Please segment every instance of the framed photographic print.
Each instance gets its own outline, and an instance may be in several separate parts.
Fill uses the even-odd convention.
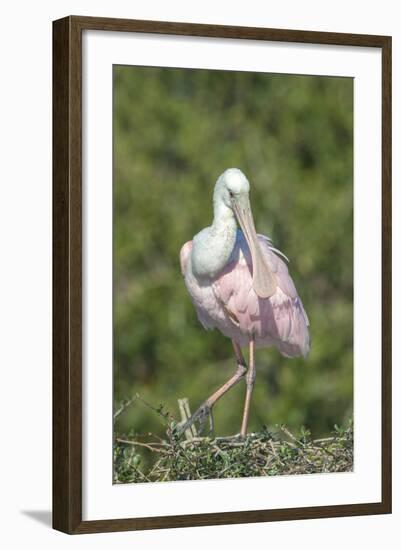
[[[382,36],[96,18],[73,16],[53,22],[53,225],[54,237],[53,527],[69,534],[390,513],[391,502],[391,37]]]

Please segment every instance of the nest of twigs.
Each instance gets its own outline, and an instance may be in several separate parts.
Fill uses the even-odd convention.
[[[194,429],[188,430],[180,436],[179,425],[160,409],[154,409],[165,418],[167,429],[165,439],[150,433],[143,436],[128,437],[120,434],[115,436],[114,455],[114,482],[118,483],[213,479],[265,476],[341,472],[351,471],[353,467],[353,429],[351,421],[345,429],[335,426],[332,437],[321,439],[312,439],[308,430],[302,429],[299,436],[294,435],[286,426],[278,426],[274,432],[270,431],[264,426],[259,433],[251,433],[243,440],[239,436],[219,437],[198,437]],[[190,409],[181,402],[180,407],[183,422]]]

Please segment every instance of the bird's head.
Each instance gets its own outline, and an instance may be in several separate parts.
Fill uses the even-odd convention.
[[[273,295],[276,290],[277,286],[276,278],[270,269],[260,247],[253,219],[249,198],[250,184],[243,172],[236,168],[229,168],[218,179],[215,186],[214,195],[215,212],[219,210],[219,204],[233,212],[240,226],[248,244],[252,258],[253,280],[253,288],[259,297],[263,298],[267,298]]]
[[[215,196],[217,195],[224,203],[228,208],[233,209],[235,201],[242,196],[248,196],[250,188],[249,182],[241,170],[234,168],[230,168],[221,174],[216,183],[215,190]]]

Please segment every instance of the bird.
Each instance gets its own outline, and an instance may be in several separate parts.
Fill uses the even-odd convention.
[[[199,423],[198,434],[203,432],[208,417],[213,431],[212,410],[217,401],[241,380],[245,378],[246,390],[241,427],[238,436],[243,439],[247,437],[251,400],[256,377],[255,348],[275,347],[284,356],[290,358],[300,356],[306,358],[310,350],[309,319],[287,268],[288,258],[274,246],[270,238],[256,233],[249,197],[250,185],[244,173],[238,168],[229,168],[220,175],[215,184],[213,195],[213,220],[211,225],[203,229],[181,247],[180,254],[180,265],[186,288],[195,307],[198,319],[206,330],[217,329],[226,337],[231,339],[237,366],[234,374],[203,403],[181,427],[183,432],[195,422]],[[246,363],[242,351],[246,346],[249,350],[249,367]]]

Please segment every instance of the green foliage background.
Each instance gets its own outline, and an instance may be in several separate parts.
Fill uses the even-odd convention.
[[[258,232],[269,235],[290,260],[290,270],[311,322],[312,349],[308,359],[286,359],[273,349],[258,350],[256,381],[249,430],[282,423],[297,431],[304,424],[316,437],[325,435],[352,415],[353,329],[352,301],[353,297],[353,79],[236,72],[116,66],[114,72],[114,405],[137,393],[157,407],[160,402],[178,419],[177,398],[188,396],[193,410],[234,372],[235,365],[230,342],[216,331],[206,332],[198,322],[179,270],[179,248],[211,222],[213,186],[219,174],[229,167],[240,167],[251,183],[251,202]],[[240,383],[216,405],[214,418],[218,436],[239,432],[245,385]],[[137,403],[118,417],[115,430],[163,433],[163,427],[148,408]]]

